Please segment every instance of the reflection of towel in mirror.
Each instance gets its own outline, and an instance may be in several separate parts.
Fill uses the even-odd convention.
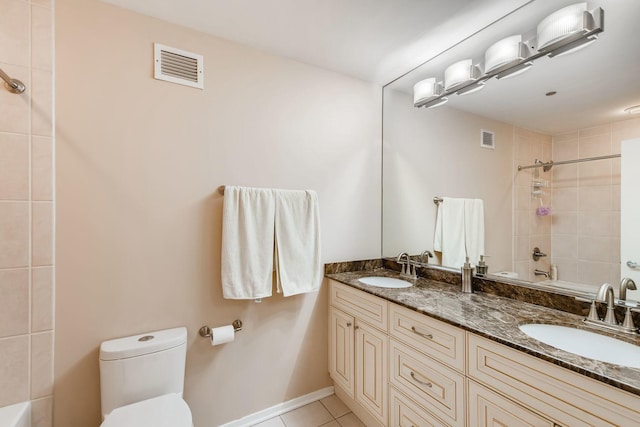
[[[483,201],[479,199],[467,199],[443,197],[443,201],[438,206],[435,232],[434,237],[434,250],[442,252],[442,265],[450,267],[460,267],[464,264],[466,255],[472,264],[476,263],[480,255],[484,253],[484,224]]]
[[[484,242],[484,217],[483,200],[479,199],[465,199],[464,215],[465,237],[465,242],[466,254],[469,258],[471,264],[474,265],[478,263],[480,255],[485,255]]]
[[[446,266],[457,267],[461,266],[464,262],[466,254],[465,248],[464,205],[464,199],[443,197],[443,199],[438,206],[435,235],[434,236],[434,250],[442,252],[442,265]]]

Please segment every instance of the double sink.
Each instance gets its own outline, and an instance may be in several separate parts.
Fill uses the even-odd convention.
[[[640,346],[636,345],[608,336],[582,329],[552,324],[536,323],[521,324],[518,329],[528,336],[547,345],[587,358],[632,368],[640,369]],[[359,277],[358,281],[366,285],[383,288],[396,289],[409,288],[414,284],[405,280],[390,277],[378,276]]]

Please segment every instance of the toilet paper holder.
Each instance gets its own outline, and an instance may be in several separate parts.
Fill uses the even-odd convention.
[[[204,325],[206,326],[202,326],[199,330],[199,335],[202,337],[206,338],[210,338],[212,335],[212,329],[208,326]],[[234,332],[238,332],[242,330],[243,325],[241,320],[236,320],[232,322],[232,326],[234,327]]]

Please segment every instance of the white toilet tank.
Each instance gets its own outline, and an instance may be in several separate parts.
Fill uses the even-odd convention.
[[[102,414],[103,418],[116,408],[133,403],[171,393],[182,395],[184,383],[187,332],[185,327],[171,329],[154,332],[102,342],[100,349],[100,370]]]

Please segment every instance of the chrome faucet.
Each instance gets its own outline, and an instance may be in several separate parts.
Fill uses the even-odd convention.
[[[633,332],[638,331],[634,324],[631,312],[631,308],[626,303],[626,294],[627,290],[637,290],[636,284],[632,279],[628,278],[623,278],[620,283],[619,292],[619,299],[625,306],[625,314],[622,326],[625,331],[629,332]]]
[[[402,265],[401,271],[401,275],[413,279],[417,279],[417,274],[414,266],[408,253],[402,251],[397,257],[396,262]]]
[[[426,250],[421,253],[420,258],[421,262],[428,264],[429,260],[429,258],[433,258],[434,256],[432,252],[428,250]]]
[[[615,300],[614,291],[612,285],[608,283],[604,283],[599,289],[596,295],[596,301],[603,302],[607,304],[607,312],[605,317],[604,322],[611,325],[617,325],[617,323],[614,312],[614,308]]]
[[[626,294],[627,290],[637,290],[636,284],[635,283],[632,279],[628,278],[623,278],[620,283],[619,292],[619,300],[626,301]]]

